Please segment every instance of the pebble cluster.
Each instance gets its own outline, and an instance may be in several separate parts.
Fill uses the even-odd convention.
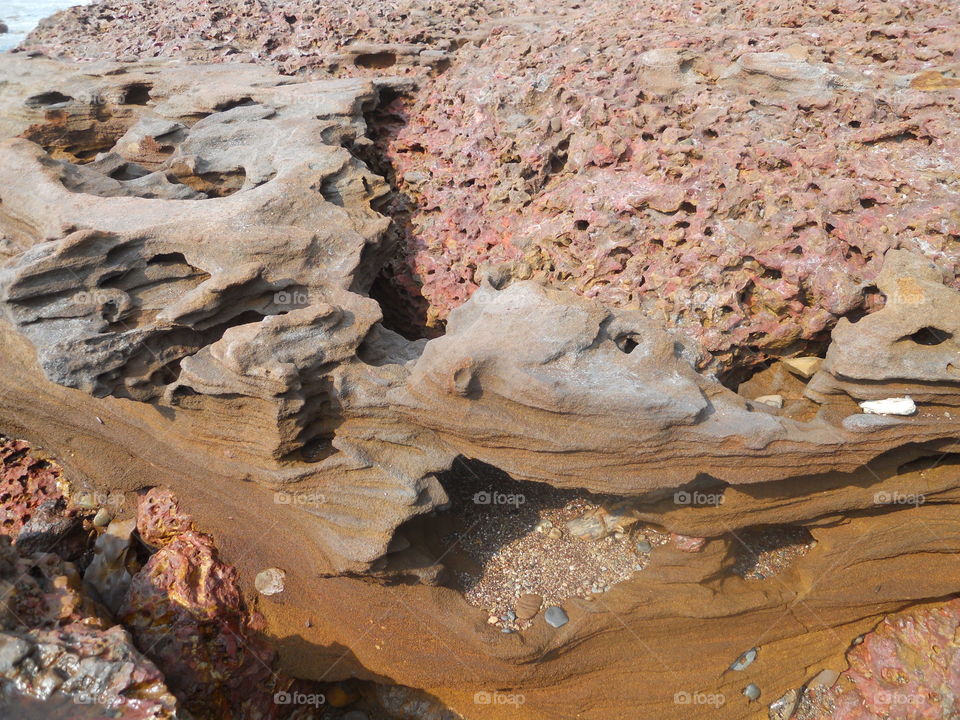
[[[576,597],[587,599],[608,590],[644,568],[653,549],[668,542],[668,535],[653,529],[632,527],[626,532],[615,532],[599,540],[586,540],[573,536],[567,527],[567,523],[599,508],[605,499],[556,489],[535,483],[518,483],[501,474],[493,474],[461,462],[446,483],[453,502],[451,512],[458,516],[461,531],[450,535],[444,542],[468,556],[471,569],[460,573],[458,583],[469,603],[489,611],[488,622],[507,631],[521,630],[531,626],[537,617],[525,617],[524,607],[533,603],[542,611],[552,606],[561,606],[566,599]],[[477,493],[524,500],[516,504],[479,504],[473,501]]]
[[[734,573],[747,580],[761,580],[777,575],[799,558],[803,556],[814,546],[815,542],[806,528],[795,526],[766,526],[742,530],[736,533],[737,559],[733,569]]]

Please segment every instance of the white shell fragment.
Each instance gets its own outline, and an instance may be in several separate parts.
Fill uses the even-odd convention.
[[[917,410],[916,404],[909,395],[904,397],[897,397],[880,400],[859,402],[859,405],[864,412],[868,414],[909,416],[915,414]]]
[[[258,573],[255,579],[255,587],[257,591],[263,595],[269,596],[281,593],[284,589],[284,583],[285,575],[284,571],[278,568],[269,568]]]
[[[758,653],[757,648],[753,648],[743,653],[730,667],[731,670],[740,671],[744,670],[756,660]]]

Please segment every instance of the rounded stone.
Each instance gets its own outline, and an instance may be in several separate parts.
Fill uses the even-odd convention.
[[[522,620],[527,620],[536,616],[542,606],[543,600],[542,596],[535,594],[524,594],[519,597],[515,606],[516,617]]]
[[[569,618],[565,611],[560,606],[551,606],[545,611],[544,616],[546,622],[550,625],[555,628],[561,627],[569,622]]]
[[[269,596],[281,593],[284,589],[284,585],[285,575],[284,571],[278,568],[269,568],[258,573],[255,579],[255,587],[258,592],[263,595]]]

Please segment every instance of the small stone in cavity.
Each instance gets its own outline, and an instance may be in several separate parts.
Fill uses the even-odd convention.
[[[789,690],[769,706],[768,713],[770,720],[789,720],[794,714],[800,699],[800,693],[798,689],[794,688]]]
[[[896,397],[880,400],[859,402],[859,405],[866,414],[907,416],[915,414],[918,411],[915,403],[909,395],[902,397]]]
[[[100,508],[95,515],[92,522],[96,527],[104,527],[108,525],[113,518],[112,514],[105,508]]]
[[[650,553],[652,549],[652,545],[648,541],[644,540],[640,540],[636,542],[636,549],[641,553]]]
[[[565,611],[560,606],[551,606],[545,611],[544,618],[548,624],[555,628],[561,627],[569,622],[569,618]]]
[[[278,594],[284,590],[284,583],[285,575],[284,571],[278,568],[269,568],[258,573],[255,579],[255,587],[258,592],[267,596]]]
[[[533,618],[538,613],[543,602],[542,596],[535,594],[524,594],[519,597],[516,603],[516,616],[522,620],[527,620]]]
[[[754,401],[760,403],[777,408],[783,408],[784,400],[782,395],[764,395],[756,398]]]
[[[823,359],[818,357],[799,357],[795,358],[787,358],[780,361],[790,372],[803,378],[809,379],[819,370],[823,363]]]

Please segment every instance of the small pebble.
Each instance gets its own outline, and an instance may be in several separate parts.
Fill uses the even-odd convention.
[[[764,395],[756,398],[756,402],[760,403],[780,409],[783,408],[784,400],[781,395]]]
[[[743,693],[751,702],[758,700],[761,694],[760,688],[756,684],[752,683],[744,687]]]
[[[636,542],[636,548],[639,552],[644,553],[650,553],[652,549],[652,545],[648,541],[644,540],[641,540]]]
[[[113,517],[109,510],[105,508],[100,508],[95,515],[92,522],[96,527],[104,527],[110,524]]]
[[[752,648],[741,655],[730,667],[731,670],[740,671],[745,669],[754,662],[758,654],[757,648]]]
[[[569,622],[569,618],[565,611],[560,606],[551,606],[545,611],[544,618],[548,624],[555,628],[561,627]]]
[[[820,671],[807,685],[808,688],[824,687],[829,688],[833,687],[839,678],[839,673],[836,671],[828,668]]]
[[[809,379],[818,372],[823,363],[823,359],[818,357],[799,357],[795,358],[787,358],[780,361],[790,372],[803,378]]]
[[[907,416],[915,414],[918,411],[915,403],[909,396],[889,398],[881,400],[860,402],[859,405],[865,414],[888,415]]]
[[[528,593],[520,596],[517,600],[516,605],[516,617],[522,620],[527,620],[536,616],[542,606],[543,600],[542,596]]]
[[[278,568],[269,568],[258,573],[255,579],[255,587],[257,591],[263,595],[269,596],[281,593],[284,589],[284,585],[285,575],[284,571]]]
[[[497,624],[499,622],[499,618],[495,615],[490,615],[487,620],[487,623],[491,625]]]

